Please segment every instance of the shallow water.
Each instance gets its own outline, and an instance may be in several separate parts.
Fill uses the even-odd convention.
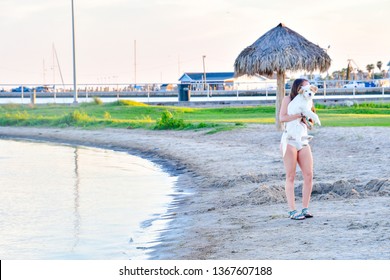
[[[163,219],[168,206],[173,200],[175,182],[177,178],[166,173],[158,166],[150,161],[121,152],[95,148],[77,147],[54,144],[7,140],[0,140],[0,259],[147,259],[148,250],[144,248],[154,245],[160,231],[166,227],[167,219]]]

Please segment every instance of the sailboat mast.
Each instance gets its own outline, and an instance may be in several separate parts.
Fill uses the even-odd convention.
[[[60,66],[58,57],[55,46],[54,45],[53,43],[53,57],[57,58],[56,59],[57,64],[59,71],[59,75],[60,73],[61,81],[64,88],[64,82],[62,73],[61,68]],[[54,67],[53,65],[53,70],[54,68]],[[54,65],[54,63],[52,64]]]
[[[55,52],[54,54],[55,50],[54,43],[52,45],[52,62],[53,78],[53,85],[55,85]]]

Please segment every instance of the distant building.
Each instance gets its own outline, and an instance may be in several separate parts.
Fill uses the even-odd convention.
[[[206,75],[206,82],[223,82],[228,79],[230,79],[234,77],[234,72],[208,72],[204,73],[194,72],[185,72],[179,79],[179,81],[183,83],[190,82],[190,83],[197,82],[203,82],[204,78],[204,75]]]
[[[185,84],[191,84],[191,90],[203,90],[206,83],[212,89],[217,90],[225,90],[225,81],[234,78],[234,72],[208,72],[204,73],[196,72],[198,73],[192,72],[185,72],[179,79],[180,83]],[[205,83],[204,79],[205,74],[206,76],[206,81]]]
[[[276,90],[277,84],[277,80],[275,79],[270,79],[264,76],[260,75],[249,76],[247,75],[243,75],[233,79],[233,89],[238,90],[248,90],[263,89]]]
[[[205,85],[206,86],[213,90],[242,90],[265,89],[276,89],[276,79],[269,79],[266,77],[260,75],[256,75],[252,76],[245,75],[238,77],[234,77],[234,72],[208,72],[204,73],[198,72],[185,72],[179,79],[180,83],[185,84],[191,84],[191,90],[204,90]],[[205,81],[204,76],[207,76]]]
[[[173,84],[169,84],[165,83],[166,84],[162,84],[160,87],[160,91],[172,91],[177,87]]]

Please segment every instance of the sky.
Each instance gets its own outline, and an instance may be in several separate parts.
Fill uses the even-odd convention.
[[[234,61],[241,51],[280,23],[297,32],[313,43],[327,50],[332,62],[329,73],[347,67],[348,59],[352,59],[360,69],[366,70],[366,65],[382,61],[385,69],[390,60],[390,22],[389,18],[390,0],[328,0],[324,1],[308,0],[198,0],[194,1],[182,0],[74,0],[76,72],[77,83],[157,83],[176,82],[184,72],[203,72],[203,61],[207,72],[233,72]],[[73,84],[72,17],[71,0],[0,0],[0,84],[43,84],[62,83],[60,69],[65,84]],[[53,49],[57,55],[57,62]]]

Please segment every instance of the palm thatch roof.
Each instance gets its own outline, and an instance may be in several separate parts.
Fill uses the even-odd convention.
[[[263,35],[251,45],[245,48],[239,55],[235,61],[234,66],[236,77],[245,74],[251,75],[258,74],[272,75],[275,72],[280,72],[304,70],[311,72],[318,70],[321,72],[327,71],[331,64],[331,60],[326,51],[317,45],[312,43],[296,32],[286,27],[283,23],[280,24]]]
[[[310,72],[317,70],[324,72],[328,70],[331,64],[331,60],[326,51],[317,45],[312,43],[296,32],[286,27],[283,23],[280,24],[263,35],[250,46],[246,47],[239,55],[236,59],[234,64],[235,76],[240,76],[246,74],[251,76],[256,74],[263,75],[272,75],[275,71],[277,75],[276,114],[276,125],[279,130],[283,130],[283,126],[279,119],[279,114],[282,100],[285,95],[285,72],[303,70]]]

